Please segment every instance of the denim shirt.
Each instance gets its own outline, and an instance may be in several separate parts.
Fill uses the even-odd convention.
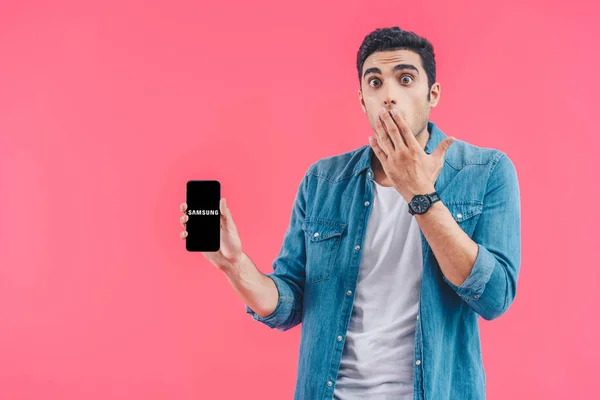
[[[415,327],[414,399],[484,399],[486,379],[482,361],[478,317],[491,321],[506,312],[515,297],[521,257],[520,220],[520,194],[515,166],[506,154],[498,150],[479,147],[457,139],[447,151],[444,164],[434,186],[443,204],[448,208],[458,225],[478,245],[478,253],[470,274],[464,282],[458,287],[446,279],[422,231],[423,272],[418,314]],[[274,281],[279,293],[278,304],[271,315],[262,318],[245,304],[246,313],[269,327],[286,332],[302,322],[296,386],[294,399],[312,400],[332,398],[352,310],[364,239],[374,194],[371,158],[375,156],[370,146],[366,145],[355,150],[316,161],[307,170],[298,188],[280,252],[273,262],[273,272],[267,275]],[[424,152],[431,154],[446,135],[430,120],[427,127],[430,133]]]

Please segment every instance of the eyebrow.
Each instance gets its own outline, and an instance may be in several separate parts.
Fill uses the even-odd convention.
[[[398,64],[393,68],[393,72],[395,72],[399,70],[410,70],[415,71],[418,75],[418,70],[414,65],[410,64]],[[381,70],[380,69],[376,67],[371,67],[373,68],[369,68],[364,72],[363,77],[363,79],[369,74],[373,73],[382,74]]]

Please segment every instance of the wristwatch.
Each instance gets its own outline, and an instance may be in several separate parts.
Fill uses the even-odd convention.
[[[421,194],[415,195],[409,203],[408,202],[409,213],[413,215],[416,214],[424,214],[435,202],[440,201],[440,199],[436,191],[428,194]]]

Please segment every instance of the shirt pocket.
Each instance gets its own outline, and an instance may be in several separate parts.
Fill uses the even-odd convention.
[[[465,233],[471,237],[474,231],[477,222],[482,211],[482,203],[471,201],[459,201],[455,202],[446,202],[444,203],[452,215],[454,219]]]
[[[337,260],[340,251],[343,234],[346,228],[346,224],[338,221],[320,218],[311,218],[304,221],[302,225],[306,238],[306,277],[305,284],[309,285],[329,279],[334,266]]]

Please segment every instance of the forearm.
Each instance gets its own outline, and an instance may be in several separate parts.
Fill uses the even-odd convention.
[[[465,281],[470,274],[478,254],[478,245],[460,228],[447,208],[440,200],[432,205],[430,209],[424,214],[415,214],[418,223],[439,264],[441,270],[446,279],[454,285],[459,286]]]
[[[516,287],[516,279],[507,272],[513,268],[509,261],[502,257],[498,258],[485,247],[472,240],[456,223],[449,211],[441,202],[437,202],[424,214],[417,216],[422,230],[439,264],[444,279],[472,309],[485,319],[490,320],[498,317],[504,313],[515,297]]]
[[[471,235],[467,235],[455,220],[443,201],[437,202],[424,214],[415,217],[439,265],[444,281],[476,312],[485,319],[494,319],[506,312],[514,300],[521,260],[520,193],[515,167],[511,160],[503,153],[499,153],[492,164],[477,223]]]
[[[250,258],[244,252],[241,260],[234,268],[223,270],[226,277],[243,302],[258,314],[259,316],[264,317],[271,315],[277,306],[279,295],[278,290],[273,280],[260,272]]]

